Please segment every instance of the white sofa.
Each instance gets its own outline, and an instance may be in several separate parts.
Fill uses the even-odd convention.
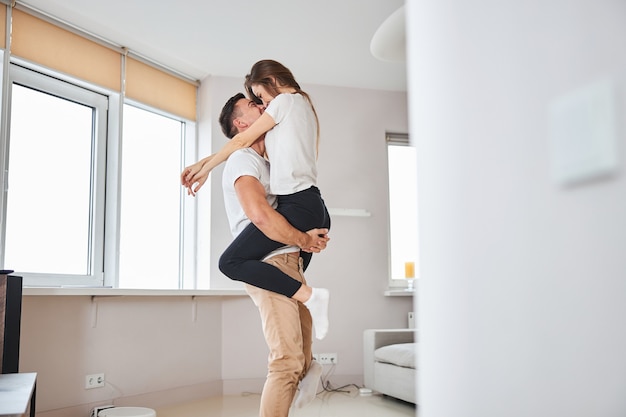
[[[417,404],[416,394],[417,358],[417,333],[415,329],[369,329],[364,331],[364,386],[377,392],[412,403]]]

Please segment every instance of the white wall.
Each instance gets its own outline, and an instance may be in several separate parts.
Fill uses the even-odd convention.
[[[197,398],[202,395],[218,395],[222,392],[221,373],[221,302],[219,298],[197,297],[194,302],[190,297],[101,297],[76,296],[27,296],[23,298],[20,353],[20,372],[38,372],[37,411],[51,417],[86,417],[94,405],[99,404],[136,405],[152,407]],[[85,375],[105,372],[107,385],[103,388],[84,390]]]
[[[419,392],[421,417],[440,416],[618,416],[626,414],[626,278],[626,180],[623,176],[626,144],[624,137],[626,62],[626,2],[609,0],[530,1],[482,1],[444,0],[408,2],[409,82],[412,135],[419,149],[421,276],[419,299],[420,333],[420,363]],[[603,77],[609,77],[616,83],[620,167],[613,176],[575,187],[562,187],[552,181],[547,108],[554,99]]]

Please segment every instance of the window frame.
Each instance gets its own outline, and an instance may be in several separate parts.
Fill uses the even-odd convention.
[[[392,274],[392,249],[391,206],[391,190],[389,186],[388,191],[389,216],[388,219],[388,285],[389,288],[404,288],[408,287],[408,280],[398,277],[394,277]],[[385,139],[386,142],[387,164],[389,163],[389,146],[398,146],[415,147],[410,140],[409,134],[405,133],[390,132],[386,132]],[[415,279],[419,279],[419,254],[415,253],[414,265]],[[388,183],[389,181],[389,165],[387,165],[387,169]],[[420,197],[419,196],[416,189],[416,198]],[[419,241],[417,241],[417,245],[419,248]]]
[[[86,275],[48,274],[43,273],[19,272],[24,278],[25,285],[36,286],[45,286],[53,278],[56,285],[67,286],[75,285],[88,286],[102,286],[104,281],[103,276],[103,252],[105,187],[106,151],[107,116],[108,100],[104,95],[71,84],[59,79],[42,74],[11,62],[8,73],[7,127],[6,146],[6,163],[8,163],[10,151],[10,125],[11,99],[14,83],[19,85],[49,94],[87,106],[94,109],[93,123],[94,135],[92,139],[91,169],[91,198],[90,205],[88,271]],[[2,239],[4,244],[6,230],[6,222],[2,224]],[[3,206],[3,215],[6,215],[6,197]],[[1,255],[4,265],[4,250]],[[8,175],[8,169],[5,165],[4,170]]]
[[[58,274],[38,274],[17,272],[24,277],[24,285],[28,287],[73,287],[118,288],[121,173],[121,149],[123,114],[124,103],[131,105],[183,122],[181,142],[182,150],[181,171],[185,161],[196,159],[197,145],[196,122],[123,97],[120,92],[110,90],[76,78],[15,57],[6,58],[6,51],[0,51],[5,63],[0,69],[0,74],[3,80],[2,111],[2,121],[9,119],[10,91],[14,78],[14,68],[19,68],[18,73],[28,73],[36,78],[53,79],[52,84],[60,83],[70,89],[83,89],[102,96],[109,102],[104,117],[97,126],[98,130],[104,129],[104,138],[97,143],[99,157],[104,158],[97,161],[96,196],[97,204],[101,204],[95,214],[94,220],[98,222],[98,226],[92,231],[95,242],[92,246],[92,250],[99,255],[92,266],[92,273],[77,280],[77,275],[65,276]],[[195,260],[197,211],[195,201],[189,203],[181,186],[180,195],[181,210],[179,244],[179,289],[198,289]],[[0,244],[4,246],[6,224],[6,187],[8,183],[9,129],[8,123],[4,123],[0,139],[0,175],[2,192],[0,196]],[[65,98],[71,99],[63,94],[63,89],[53,92],[36,85],[25,85]],[[4,265],[4,251],[0,251],[0,264]]]
[[[200,289],[197,282],[195,252],[196,254],[196,207],[195,200],[190,203],[186,195],[186,189],[181,186],[179,192],[180,215],[179,220],[179,244],[178,289]],[[109,236],[115,234],[115,245],[111,242],[111,249],[105,252],[105,286],[119,289],[119,259],[120,233],[121,180],[119,174],[121,170],[121,161],[123,157],[120,142],[114,144],[117,157],[115,158],[115,179],[111,180],[110,193],[115,193],[115,206],[111,198],[111,212],[107,211],[107,225],[111,225],[108,232]],[[122,137],[122,130],[124,105],[127,105],[181,122],[181,173],[187,161],[197,159],[196,142],[196,123],[191,121],[131,99],[125,99],[120,105],[120,132],[118,136]]]

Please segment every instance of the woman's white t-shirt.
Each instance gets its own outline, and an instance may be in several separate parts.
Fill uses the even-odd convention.
[[[271,101],[265,111],[271,116],[276,124],[271,130],[266,133],[265,142],[266,150],[270,163],[270,189],[272,194],[279,195],[287,195],[310,188],[317,183],[316,147],[317,137],[317,125],[315,115],[311,106],[306,98],[300,94],[280,94]]]

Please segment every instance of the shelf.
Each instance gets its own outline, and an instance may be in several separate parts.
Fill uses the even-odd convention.
[[[331,216],[335,216],[358,217],[371,217],[371,213],[364,209],[359,209],[337,208],[329,208],[328,211]]]
[[[406,297],[410,296],[414,296],[414,295],[416,291],[415,290],[411,291],[408,291],[404,289],[400,288],[395,288],[397,289],[389,289],[384,292],[385,297],[386,296],[402,296]]]

